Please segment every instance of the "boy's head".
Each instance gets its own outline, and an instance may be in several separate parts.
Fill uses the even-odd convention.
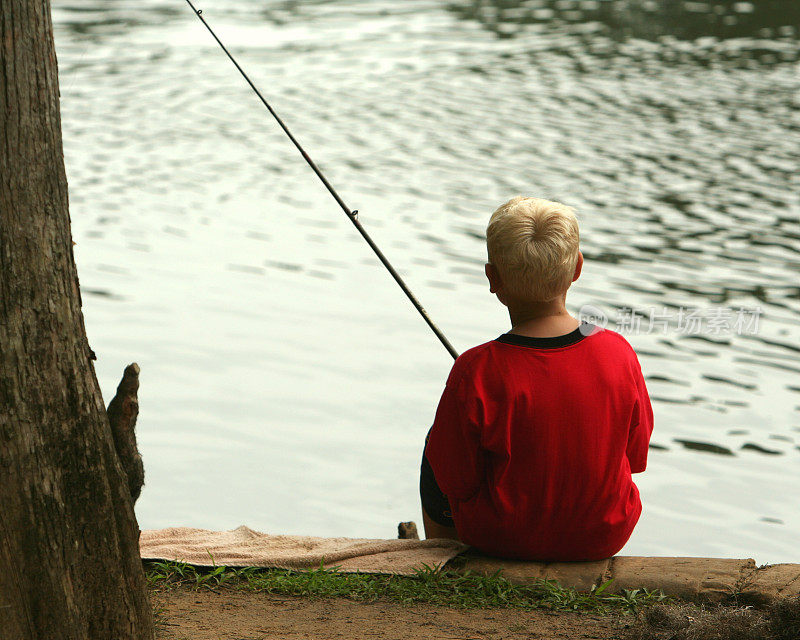
[[[579,274],[578,265],[580,260],[578,223],[573,209],[561,203],[536,198],[519,196],[512,199],[499,207],[492,215],[487,230],[487,242],[488,256],[487,275],[492,283],[492,289],[505,304],[511,301],[520,302],[546,302],[563,295]]]

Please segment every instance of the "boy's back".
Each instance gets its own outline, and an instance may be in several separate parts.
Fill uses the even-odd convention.
[[[467,351],[456,361],[441,399],[425,452],[441,491],[447,496],[460,540],[485,552],[503,557],[557,561],[602,559],[616,554],[629,538],[641,512],[641,503],[630,473],[644,471],[653,423],[652,411],[637,357],[625,338],[614,332],[586,325],[558,337],[530,337],[511,333]]]

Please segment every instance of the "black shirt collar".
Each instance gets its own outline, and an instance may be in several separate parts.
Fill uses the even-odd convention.
[[[596,331],[597,327],[589,323],[582,323],[580,326],[571,332],[560,336],[548,337],[532,337],[509,333],[504,334],[498,337],[496,341],[506,344],[543,349],[549,349],[565,347],[576,343],[582,340]]]

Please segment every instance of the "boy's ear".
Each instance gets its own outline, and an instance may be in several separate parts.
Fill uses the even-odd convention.
[[[584,260],[583,254],[579,250],[578,255],[578,259],[576,265],[574,274],[572,278],[572,282],[576,281],[580,277]]]
[[[502,281],[499,273],[496,267],[491,263],[485,263],[485,273],[490,285],[490,293],[497,293],[502,286]]]

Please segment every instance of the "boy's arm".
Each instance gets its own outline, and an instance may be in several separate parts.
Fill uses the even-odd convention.
[[[478,490],[484,473],[483,464],[483,456],[480,451],[480,434],[476,424],[470,419],[466,398],[458,381],[453,381],[451,374],[439,403],[434,423],[430,431],[425,451],[434,473],[435,478],[442,491],[449,499],[465,500],[473,496]]]
[[[637,358],[635,366],[636,399],[632,414],[631,425],[629,430],[628,441],[626,452],[632,473],[639,473],[645,471],[650,438],[653,430],[653,413],[649,396],[641,369]]]

